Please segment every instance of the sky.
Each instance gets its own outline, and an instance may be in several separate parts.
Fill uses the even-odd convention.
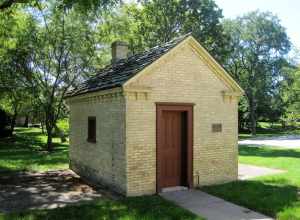
[[[255,10],[259,9],[261,11],[269,11],[278,16],[281,21],[281,23],[286,29],[292,43],[298,48],[300,48],[300,0],[214,0],[220,8],[223,9],[223,14],[225,18],[234,18],[245,13]]]

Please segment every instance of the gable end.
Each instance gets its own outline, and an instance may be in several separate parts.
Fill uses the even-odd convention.
[[[171,57],[176,54],[177,51],[183,46],[187,45],[191,47],[191,48],[199,57],[212,71],[217,77],[222,82],[229,88],[232,90],[230,92],[235,94],[235,96],[242,96],[244,93],[244,91],[238,84],[226,71],[207,51],[204,47],[202,47],[198,41],[193,37],[189,36],[157,60],[123,84],[124,89],[143,75],[146,74],[165,62],[166,61]]]

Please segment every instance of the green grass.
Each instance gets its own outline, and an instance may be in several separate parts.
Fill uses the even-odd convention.
[[[60,143],[60,138],[54,138],[53,140],[55,149],[53,153],[48,153],[42,150],[46,143],[46,135],[42,134],[41,129],[37,128],[17,128],[14,137],[10,138],[0,139],[0,171],[6,170],[13,171],[21,170],[38,171],[42,171],[58,169],[64,169],[68,168],[68,143]]]
[[[249,208],[263,213],[270,216],[275,217],[280,220],[295,220],[300,219],[300,150],[288,149],[260,148],[242,146],[239,151],[239,162],[242,163],[286,170],[287,172],[280,174],[262,177],[249,181],[240,181],[216,186],[206,187],[203,188],[204,191],[223,198],[234,203],[242,205]]]
[[[116,200],[106,198],[88,203],[83,203],[71,206],[49,210],[34,210],[8,214],[0,213],[0,220],[78,220],[84,219],[85,220],[154,220],[158,219],[169,220],[203,220],[203,218],[198,217],[190,212],[171,203],[158,196],[145,196],[141,197],[127,198]],[[26,129],[24,128],[17,128],[15,137],[12,139],[0,139],[0,171],[13,171],[26,170],[41,171],[57,169],[63,169],[68,168],[68,143],[62,144],[59,143],[59,138],[54,138],[55,148],[54,153],[47,153],[41,150],[46,142],[46,136],[41,133],[41,129],[35,128]]]
[[[82,220],[80,219],[89,220],[134,220],[204,220],[187,211],[182,209],[158,196],[144,196],[140,197],[126,198],[118,200],[111,200],[105,199],[94,202],[73,206],[67,206],[67,207],[50,210],[38,210],[2,215],[0,213],[0,220],[66,220]]]

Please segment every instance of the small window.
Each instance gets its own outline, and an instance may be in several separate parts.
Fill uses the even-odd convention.
[[[212,132],[222,132],[222,124],[212,124]]]
[[[96,117],[88,117],[88,136],[87,141],[90,142],[95,143],[96,141]]]

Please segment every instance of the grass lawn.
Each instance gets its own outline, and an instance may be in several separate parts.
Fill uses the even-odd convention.
[[[60,143],[60,138],[54,138],[55,151],[52,153],[48,153],[43,151],[43,147],[46,143],[46,136],[42,134],[41,129],[37,128],[16,128],[16,134],[14,138],[0,139],[0,171],[3,170],[15,171],[19,170],[38,171],[42,171],[58,169],[64,169],[68,168],[68,143]]]
[[[263,213],[270,216],[275,217],[280,220],[295,220],[300,219],[300,150],[290,149],[258,148],[244,146],[239,149],[239,163],[251,164],[259,166],[282,169],[288,172],[270,176],[257,178],[250,181],[239,181],[218,186],[204,187],[202,190],[225,199],[234,203],[242,205],[249,208]]]
[[[67,207],[50,210],[38,210],[2,215],[0,213],[0,220],[66,220],[117,220],[115,219],[122,220],[204,220],[198,217],[183,209],[182,209],[158,196],[145,196],[141,197],[126,198],[118,200],[105,200],[105,199],[94,202],[73,206],[67,206]]]
[[[130,220],[154,220],[158,219],[169,220],[203,220],[203,219],[165,200],[159,196],[144,196],[142,197],[125,198],[117,200],[113,200],[107,198],[91,202],[49,210],[34,210],[17,213],[8,214],[0,213],[0,220],[77,220]],[[0,140],[0,176],[2,171],[20,171],[18,170],[43,171],[57,169],[63,169],[68,168],[68,143],[63,144],[59,143],[59,139],[54,138],[55,147],[55,151],[49,154],[41,150],[46,142],[46,136],[42,134],[40,129],[36,128],[24,129],[26,128],[16,128],[16,135],[14,139],[5,139]]]

